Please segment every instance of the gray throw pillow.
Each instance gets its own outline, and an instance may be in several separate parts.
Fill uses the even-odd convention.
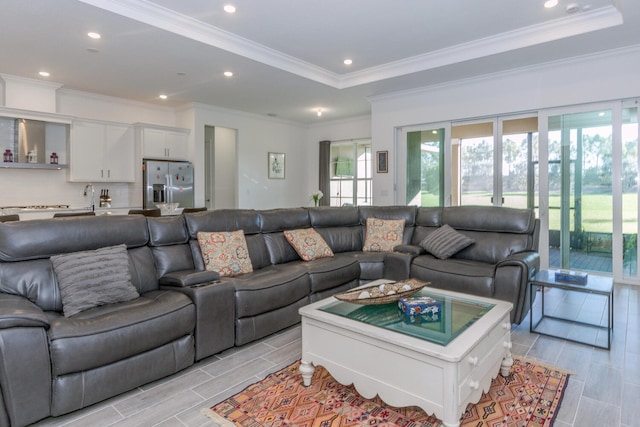
[[[62,300],[64,316],[68,317],[90,308],[102,305],[131,300],[140,296],[131,282],[131,277],[129,269],[129,258],[125,244],[99,249],[52,256],[51,261],[57,278]]]
[[[445,224],[430,234],[420,242],[420,245],[428,252],[440,259],[446,259],[465,248],[474,243],[474,240],[458,232],[450,226]]]

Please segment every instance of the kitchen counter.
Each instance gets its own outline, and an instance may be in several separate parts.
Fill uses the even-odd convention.
[[[0,215],[19,214],[21,220],[47,219],[52,217],[57,213],[76,213],[87,212],[91,209],[88,207],[63,207],[66,205],[56,205],[49,207],[42,206],[32,207],[10,207],[0,208]],[[130,209],[141,209],[141,206],[125,206],[123,207],[118,207],[104,208],[96,207],[95,212],[96,216],[105,215],[127,215]],[[173,216],[182,214],[182,207],[175,210],[162,209],[161,216]]]
[[[12,208],[0,208],[0,215],[16,214],[20,214],[20,220],[46,219],[51,218],[57,213],[75,213],[88,212],[91,208],[84,206],[86,207],[70,207],[66,208],[62,207],[56,207]],[[139,209],[139,207],[121,207],[101,208],[95,207],[95,215],[127,215],[130,209]]]

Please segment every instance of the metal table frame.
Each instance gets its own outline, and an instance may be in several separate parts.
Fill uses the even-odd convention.
[[[613,330],[614,317],[614,284],[612,278],[588,275],[587,284],[578,284],[555,280],[555,270],[540,270],[529,283],[531,296],[530,301],[530,331],[542,335],[560,338],[573,342],[590,345],[599,348],[610,350]],[[591,294],[604,295],[607,300],[607,324],[606,326],[545,314],[545,288],[554,288]],[[545,318],[554,319],[573,324],[580,324],[601,329],[607,329],[607,346],[602,346],[597,344],[538,331],[536,329],[540,323]],[[537,288],[541,289],[541,316],[534,326],[533,319],[533,305],[535,293]]]

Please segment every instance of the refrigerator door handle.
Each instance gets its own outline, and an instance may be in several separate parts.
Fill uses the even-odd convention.
[[[167,192],[166,190],[167,198],[167,203],[173,203],[173,178],[171,174],[167,174],[165,177],[166,178]]]

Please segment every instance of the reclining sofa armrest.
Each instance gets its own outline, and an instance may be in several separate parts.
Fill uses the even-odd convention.
[[[539,269],[540,261],[539,253],[532,251],[526,251],[513,254],[496,264],[494,275],[494,298],[514,302],[514,307],[511,316],[512,323],[519,324],[528,313],[531,299],[536,296],[531,294],[528,284],[530,280]]]
[[[539,271],[540,259],[538,252],[530,251],[525,251],[513,254],[499,262],[496,266],[496,268],[509,265],[512,266],[522,266],[527,268],[528,275],[527,279],[531,278]]]
[[[42,310],[37,306],[27,299],[23,297],[15,295],[0,293],[0,329],[4,329],[16,327],[42,327],[48,330],[49,324],[48,319]]]
[[[418,255],[413,253],[399,252],[390,252],[385,255],[383,277],[387,279],[399,281],[408,279],[410,276],[410,270],[413,259]]]
[[[50,415],[51,389],[51,366],[47,335],[49,323],[45,314],[41,309],[26,298],[15,295],[0,293],[0,403],[5,407],[0,410],[8,418],[9,424],[21,426],[31,424]]]
[[[403,253],[412,255],[416,256],[426,254],[426,250],[420,246],[418,245],[412,245],[408,244],[410,245],[399,245],[394,247],[393,252],[396,253]]]
[[[182,270],[184,271],[179,271],[168,273],[159,279],[159,283],[163,286],[180,287],[202,286],[203,285],[219,281],[220,277],[219,273],[214,271],[200,270]]]
[[[182,287],[170,286],[161,286],[165,289],[185,294],[191,299],[195,307],[196,323],[194,335],[195,341],[196,361],[203,359],[233,346],[235,339],[235,289],[229,281],[215,281],[200,285]]]

